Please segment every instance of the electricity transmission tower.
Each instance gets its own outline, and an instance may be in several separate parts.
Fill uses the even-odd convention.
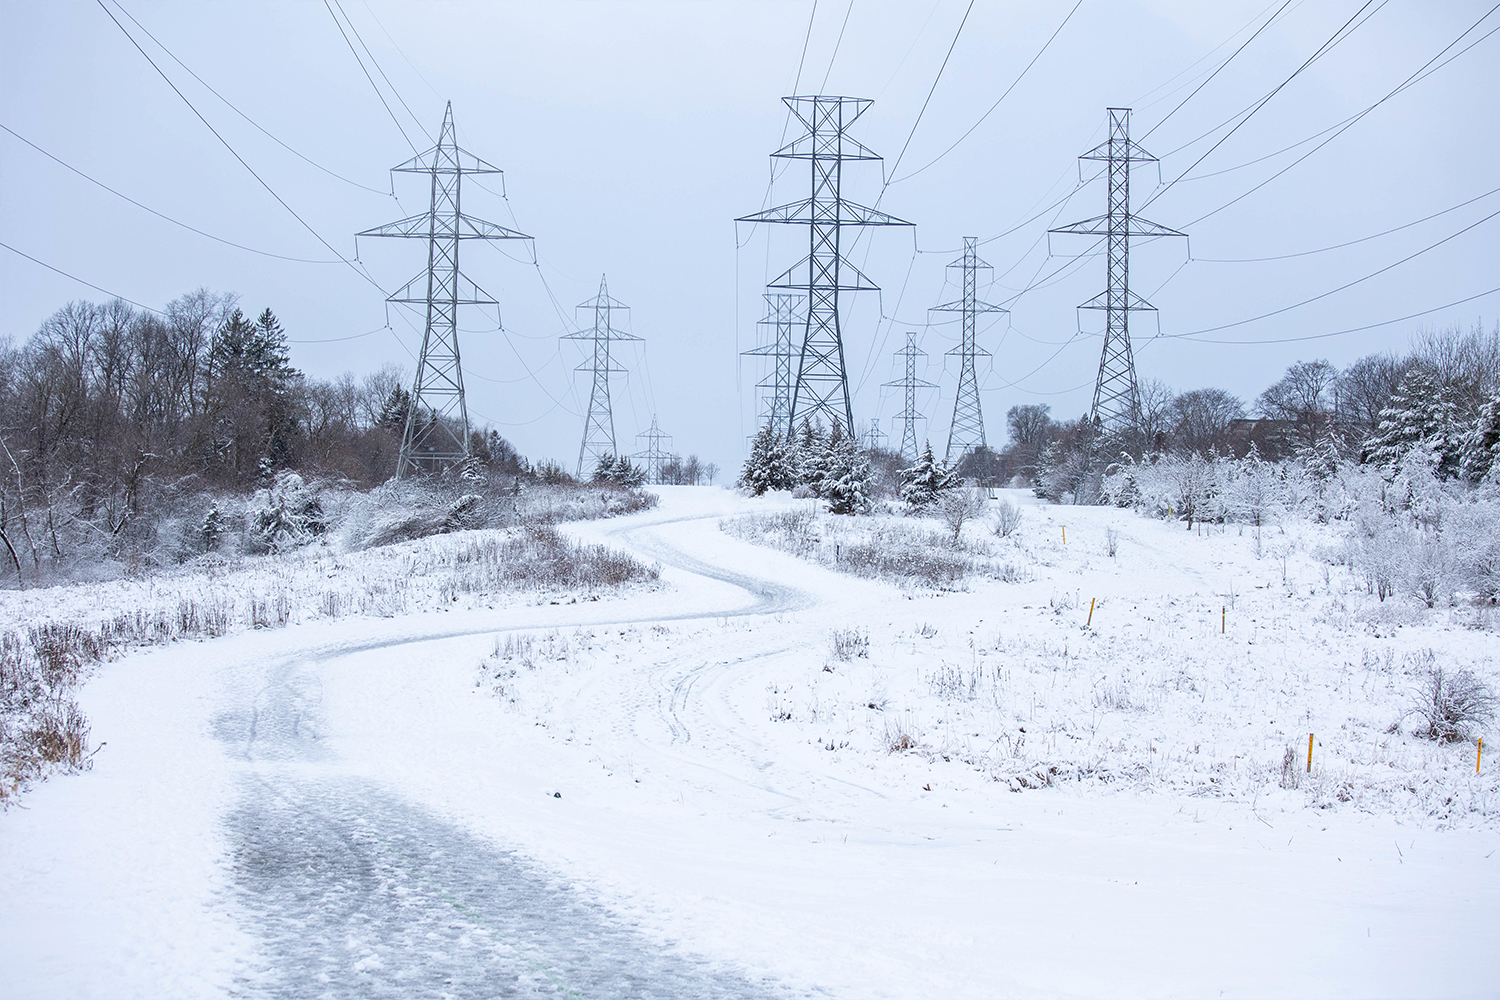
[[[788,414],[788,435],[802,418],[839,426],[852,438],[855,433],[845,362],[839,306],[839,292],[874,291],[877,287],[841,254],[841,230],[853,226],[902,226],[910,223],[843,198],[840,188],[844,163],[881,158],[846,134],[846,129],[873,103],[866,99],[832,96],[795,96],[782,99],[808,132],[772,154],[774,158],[808,161],[812,191],[808,198],[742,217],[736,221],[805,225],[808,229],[809,255],[769,283],[768,287],[800,291],[807,296],[804,334]]]
[[[672,457],[668,450],[661,447],[662,442],[666,441],[670,447],[671,436],[661,431],[658,425],[657,418],[654,413],[649,430],[636,434],[637,440],[645,438],[647,442],[646,449],[632,456],[642,462],[646,481],[653,484],[662,484],[662,467]]]
[[[1129,190],[1130,164],[1157,160],[1129,138],[1129,108],[1109,108],[1109,138],[1079,159],[1105,162],[1108,179],[1108,213],[1050,231],[1056,233],[1104,236],[1106,241],[1107,290],[1082,304],[1078,308],[1103,310],[1106,315],[1104,342],[1089,418],[1096,439],[1102,433],[1134,432],[1140,425],[1140,398],[1129,332],[1129,314],[1134,311],[1155,311],[1155,307],[1129,289],[1129,249],[1131,236],[1180,236],[1184,234],[1131,214]]]
[[[800,323],[805,323],[804,300],[802,296],[782,293],[764,295],[768,313],[757,325],[771,330],[770,342],[742,353],[747,356],[763,356],[772,358],[772,373],[757,384],[757,388],[771,391],[762,395],[762,409],[758,416],[773,433],[786,437],[790,431],[790,419],[794,349],[793,344],[794,329]]]
[[[524,234],[460,212],[461,178],[467,174],[499,174],[503,171],[456,146],[451,105],[449,101],[436,146],[392,169],[396,171],[430,175],[430,205],[428,211],[356,235],[421,239],[428,241],[428,268],[390,296],[388,302],[425,305],[426,317],[423,338],[395,474],[401,478],[420,463],[429,471],[469,458],[469,428],[458,339],[458,306],[498,304],[459,270],[459,245],[462,240],[530,239]]]
[[[917,358],[927,356],[916,344],[917,333],[907,331],[905,348],[894,353],[895,357],[904,358],[904,376],[900,379],[883,384],[888,387],[900,387],[904,394],[904,407],[900,417],[903,427],[900,449],[902,459],[915,464],[919,453],[916,431],[916,422],[926,418],[916,411],[916,391],[920,388],[936,388],[934,384],[918,378],[916,371]]]
[[[871,417],[870,426],[865,437],[864,447],[868,450],[878,450],[883,448],[888,436],[879,428],[879,417]]]
[[[578,365],[575,370],[592,372],[592,387],[580,451],[577,476],[583,478],[586,460],[596,462],[605,456],[618,457],[612,414],[610,392],[610,375],[627,371],[616,365],[612,357],[611,344],[618,341],[638,341],[643,339],[612,326],[612,313],[626,310],[630,307],[608,296],[606,278],[601,276],[600,291],[595,297],[580,304],[576,309],[593,311],[593,328],[565,335],[560,339],[592,342],[592,355],[590,360]]]
[[[990,265],[977,257],[977,237],[965,237],[963,256],[947,266],[962,268],[962,298],[933,308],[933,311],[958,312],[962,317],[962,345],[946,353],[961,357],[961,366],[953,416],[945,457],[946,462],[953,461],[955,446],[961,456],[987,444],[977,381],[976,358],[980,355],[989,356],[989,352],[976,346],[977,315],[981,313],[1003,313],[1009,310],[976,299],[978,269],[990,269]]]

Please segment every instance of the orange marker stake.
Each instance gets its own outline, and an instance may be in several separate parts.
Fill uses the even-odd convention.
[[[1095,605],[1097,598],[1091,599],[1091,603],[1086,624],[1086,628],[1090,625]]]
[[[1221,606],[1221,634],[1227,634],[1227,606]]]
[[[1307,760],[1307,765],[1306,769],[1309,774],[1311,772],[1314,738],[1314,736],[1310,732],[1309,736]]]
[[[1482,754],[1482,737],[1479,738],[1476,753],[1476,774],[1479,773]]]

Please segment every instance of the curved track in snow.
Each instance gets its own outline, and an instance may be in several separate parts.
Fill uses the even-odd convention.
[[[281,658],[266,668],[263,682],[218,716],[214,733],[247,768],[239,807],[227,818],[235,892],[259,946],[259,962],[237,983],[244,996],[299,997],[789,997],[791,992],[646,937],[569,884],[529,860],[426,810],[376,781],[347,772],[323,744],[320,670],[331,660],[479,634],[583,625],[594,627],[773,614],[809,608],[817,599],[798,588],[710,564],[668,542],[665,534],[705,515],[697,514],[619,526],[607,534],[634,554],[689,575],[729,584],[749,598],[714,609],[667,614],[597,616],[434,631],[412,638],[352,640]],[[651,713],[666,723],[672,744],[691,742],[701,721],[689,707],[698,686],[716,673],[690,653],[651,672],[651,688],[622,714]],[[705,751],[700,730],[696,752]]]

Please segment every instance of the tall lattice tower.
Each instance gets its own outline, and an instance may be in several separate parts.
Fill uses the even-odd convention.
[[[883,449],[888,435],[880,429],[878,416],[869,419],[869,426],[864,436],[863,445],[867,450],[878,450]]]
[[[429,471],[469,458],[469,429],[458,337],[458,308],[462,305],[494,305],[498,304],[459,270],[459,243],[464,240],[530,239],[522,233],[461,213],[460,205],[462,177],[467,174],[499,174],[503,171],[456,146],[451,102],[447,104],[437,145],[394,168],[393,172],[421,173],[430,176],[430,206],[427,212],[357,234],[361,236],[395,237],[427,240],[429,251],[427,268],[387,299],[391,302],[426,306],[424,334],[396,469],[398,479],[419,465]]]
[[[672,458],[669,449],[672,436],[661,431],[658,425],[657,418],[653,413],[650,429],[635,435],[638,441],[642,438],[646,439],[648,447],[632,456],[640,462],[645,474],[646,482],[653,484],[662,484],[662,466]],[[662,441],[668,442],[668,448],[662,448]]]
[[[808,161],[812,189],[808,198],[743,217],[736,221],[803,225],[808,228],[809,254],[767,285],[772,288],[800,291],[806,294],[806,320],[788,416],[788,434],[803,419],[840,426],[846,435],[855,436],[840,317],[840,292],[878,290],[875,285],[841,254],[841,231],[848,226],[902,226],[911,224],[841,197],[842,168],[847,162],[880,160],[879,156],[848,136],[845,131],[873,103],[866,99],[832,96],[795,96],[782,99],[808,132],[772,154],[776,158]]]
[[[766,315],[757,325],[769,333],[765,343],[742,353],[747,356],[768,357],[772,359],[771,373],[756,385],[762,392],[762,405],[758,418],[775,433],[785,437],[789,432],[794,359],[797,355],[793,342],[795,327],[805,323],[804,296],[784,293],[769,293],[764,296],[767,307]]]
[[[916,393],[919,388],[937,388],[934,384],[917,377],[917,358],[927,356],[916,344],[917,334],[909,331],[906,335],[906,346],[901,350],[894,352],[895,357],[904,359],[903,378],[883,384],[888,387],[897,387],[903,390],[904,405],[900,418],[902,425],[900,453],[904,460],[913,463],[917,461],[919,450],[916,428],[917,421],[926,419],[916,410]]]
[[[977,346],[977,316],[982,313],[1003,313],[1009,310],[977,299],[977,277],[979,269],[990,269],[990,265],[977,257],[977,237],[965,237],[963,256],[947,266],[962,269],[962,298],[933,308],[933,311],[957,312],[961,314],[962,330],[961,344],[947,353],[961,358],[959,379],[945,460],[952,463],[956,447],[961,456],[987,444],[977,379],[976,358],[981,355],[989,357],[989,352]]]
[[[1109,138],[1079,159],[1105,162],[1108,181],[1108,212],[1103,215],[1056,229],[1050,232],[1102,236],[1106,240],[1107,290],[1082,304],[1078,308],[1103,310],[1106,315],[1104,342],[1090,413],[1090,422],[1096,433],[1125,434],[1138,430],[1140,421],[1140,398],[1129,332],[1129,316],[1132,311],[1154,311],[1155,307],[1129,289],[1129,253],[1131,236],[1181,236],[1185,234],[1133,215],[1130,208],[1129,185],[1131,164],[1157,160],[1129,139],[1129,108],[1109,108]]]
[[[587,462],[596,463],[605,456],[618,457],[610,396],[610,376],[627,371],[614,362],[611,345],[620,341],[638,341],[642,338],[614,327],[614,313],[628,311],[629,307],[608,295],[606,278],[601,276],[600,290],[595,297],[580,304],[576,309],[591,311],[593,327],[565,335],[561,339],[591,342],[591,359],[581,364],[574,370],[592,372],[592,387],[580,451],[577,475],[582,479]]]

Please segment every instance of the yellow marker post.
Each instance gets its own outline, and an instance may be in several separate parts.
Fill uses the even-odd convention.
[[[1309,774],[1311,772],[1314,738],[1313,734],[1311,732],[1309,735],[1307,759],[1307,764],[1306,769]]]
[[[1062,527],[1062,539],[1064,544],[1066,544],[1066,527],[1064,524]]]
[[[1227,606],[1221,606],[1221,634],[1227,634]]]
[[[1091,599],[1090,609],[1088,614],[1088,618],[1086,623],[1086,627],[1090,626],[1095,604],[1097,599]]]
[[[1479,773],[1482,754],[1482,737],[1479,738],[1476,753],[1476,774]]]

